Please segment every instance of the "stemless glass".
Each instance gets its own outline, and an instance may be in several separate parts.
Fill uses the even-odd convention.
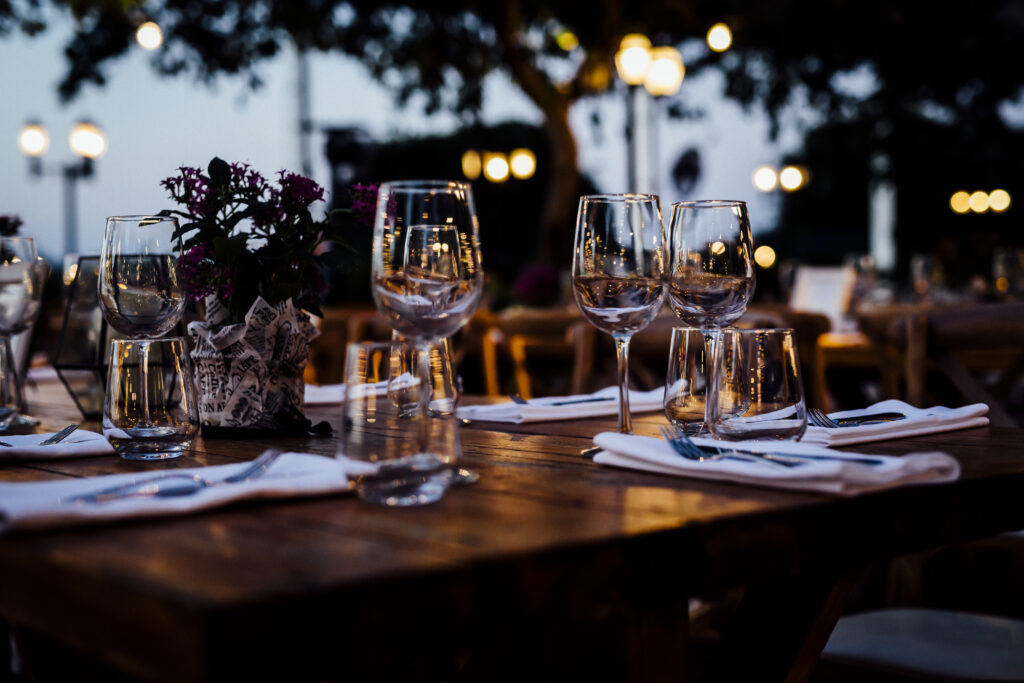
[[[127,340],[111,340],[110,362],[103,416],[103,432],[122,458],[129,460],[150,460],[176,458],[188,449],[199,430],[199,415],[191,364],[182,337],[168,337],[163,339]]]
[[[807,427],[807,414],[793,329],[745,329],[729,331],[730,343],[724,346],[724,354],[732,365],[739,369],[743,381],[735,384],[741,393],[741,409],[734,411],[735,401],[708,399],[707,420],[709,429],[716,438],[731,440],[756,439],[799,439]]]
[[[137,215],[108,217],[102,245],[98,285],[100,304],[107,322],[117,331],[139,342],[140,370],[143,375],[139,387],[145,393],[150,385],[145,376],[148,371],[149,340],[166,334],[178,323],[184,313],[185,299],[177,268],[177,258],[174,253],[177,242],[178,223],[174,217]],[[140,401],[143,411],[141,428],[145,428],[149,402],[144,394]]]
[[[649,324],[659,313],[664,298],[665,236],[658,196],[644,194],[583,195],[580,200],[576,226],[572,272],[575,300],[584,317],[598,329],[610,334],[615,340],[618,364],[619,404],[619,432],[632,432],[628,390],[628,349],[632,335]]]
[[[755,283],[751,230],[745,202],[730,200],[700,200],[674,203],[669,231],[669,268],[668,279],[669,303],[677,317],[690,326],[706,330],[710,352],[707,381],[709,403],[716,396],[721,364],[722,340],[717,331],[732,324],[743,315],[754,293]]]
[[[39,313],[47,268],[45,262],[39,260],[34,239],[27,237],[0,237],[0,343],[4,348],[10,382],[8,399],[15,407],[14,411],[0,418],[0,429],[6,429],[24,406],[16,357],[11,348],[11,337],[28,329]]]
[[[378,195],[372,248],[371,275],[372,290],[376,307],[394,331],[413,343],[418,354],[419,392],[420,432],[419,447],[426,453],[429,449],[430,418],[454,420],[453,414],[431,414],[430,349],[467,324],[479,304],[483,286],[483,278],[477,218],[469,184],[452,181],[396,181],[381,184]],[[443,454],[434,454],[438,468],[449,465]]]

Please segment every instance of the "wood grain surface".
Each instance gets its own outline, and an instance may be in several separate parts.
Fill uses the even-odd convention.
[[[451,490],[440,503],[417,509],[389,509],[363,503],[348,495],[244,504],[188,516],[0,537],[0,618],[26,633],[51,641],[131,677],[149,680],[285,680],[374,679],[452,680],[577,679],[584,675],[606,680],[681,680],[684,675],[686,600],[744,586],[772,587],[776,594],[807,589],[810,603],[824,609],[847,573],[877,560],[1024,527],[1024,430],[985,428],[864,445],[856,450],[884,454],[940,449],[959,459],[964,477],[948,485],[911,487],[850,498],[685,479],[600,467],[578,455],[596,433],[615,428],[612,417],[514,426],[478,423],[462,428],[463,464],[482,475],[477,485]],[[0,465],[0,481],[20,481],[217,464],[253,458],[268,441],[200,440],[192,453],[164,464],[128,463],[113,456]],[[794,618],[792,656],[780,657],[776,671],[761,669],[761,680],[789,678],[818,610],[809,608]],[[47,428],[63,426],[75,414],[44,391],[32,406]],[[274,439],[275,447],[331,455],[337,445],[333,437]],[[636,432],[654,435],[664,416],[636,416]],[[336,422],[337,407],[306,410],[311,418]],[[780,634],[787,619],[777,616]]]

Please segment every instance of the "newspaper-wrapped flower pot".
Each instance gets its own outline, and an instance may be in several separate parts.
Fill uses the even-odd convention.
[[[303,374],[309,355],[311,342],[319,333],[306,313],[296,309],[291,300],[272,306],[260,297],[245,315],[245,323],[226,325],[209,322],[193,322],[187,327],[193,343],[191,355],[195,368],[201,418],[205,435],[216,434],[218,428],[295,432],[309,430],[309,422],[302,414],[304,389]]]

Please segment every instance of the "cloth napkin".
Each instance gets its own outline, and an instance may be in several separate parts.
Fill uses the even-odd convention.
[[[344,400],[345,390],[345,384],[314,385],[312,384],[306,384],[304,390],[304,405],[328,405],[339,404]]]
[[[304,392],[304,405],[333,405],[340,404],[344,401],[346,393],[346,384],[318,385],[306,384]],[[362,385],[370,388],[365,395],[379,396],[387,393],[388,381],[382,381],[372,384]]]
[[[305,453],[285,453],[275,460],[267,471],[258,478],[238,483],[209,486],[189,495],[119,499],[100,502],[70,501],[73,497],[105,490],[120,485],[173,473],[194,474],[211,481],[217,481],[245,469],[249,462],[215,466],[33,482],[0,483],[0,533],[18,529],[34,529],[85,524],[124,518],[135,519],[160,516],[175,516],[220,506],[239,500],[320,495],[350,490],[348,477],[364,473],[374,466],[347,459],[337,459]]]
[[[800,442],[804,443],[829,446],[841,446],[873,441],[893,439],[988,425],[989,421],[985,416],[989,407],[982,403],[973,404],[958,408],[940,407],[918,408],[897,400],[885,400],[864,409],[843,411],[829,414],[832,418],[849,417],[885,412],[900,412],[907,418],[890,422],[831,428],[825,428],[809,425]]]
[[[693,438],[697,445],[723,447],[733,446],[739,449],[776,454],[826,455],[842,458],[868,458],[880,460],[884,464],[876,465],[826,460],[809,461],[794,467],[783,467],[770,463],[724,459],[712,461],[688,460],[677,454],[665,440],[644,436],[606,432],[594,437],[594,443],[604,450],[594,455],[594,461],[602,464],[679,476],[728,481],[770,487],[816,491],[849,496],[872,491],[912,484],[941,483],[956,480],[960,473],[959,463],[949,455],[939,452],[925,452],[896,457],[842,452],[797,442],[763,441],[727,442],[704,438]]]
[[[457,417],[481,421],[514,423],[518,424],[532,422],[566,420],[618,414],[618,387],[611,386],[591,394],[537,398],[529,400],[527,404],[519,404],[512,402],[488,405],[465,406],[457,408]],[[660,388],[648,392],[630,391],[630,413],[654,411],[662,409],[664,389]],[[599,401],[574,403],[587,399],[612,399]],[[556,405],[564,402],[575,402],[565,405]]]
[[[0,446],[0,461],[48,459],[109,455],[115,452],[113,448],[102,434],[79,429],[57,444],[42,446],[36,445],[55,433],[46,433],[23,435],[0,435],[0,440],[9,443],[11,447]]]

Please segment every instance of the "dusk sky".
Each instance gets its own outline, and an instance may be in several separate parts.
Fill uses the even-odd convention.
[[[264,88],[250,92],[242,79],[219,78],[211,88],[187,77],[161,78],[148,65],[150,55],[137,46],[128,56],[105,66],[108,83],[103,89],[88,84],[80,96],[66,106],[59,103],[55,88],[66,69],[62,48],[71,30],[71,20],[58,16],[44,35],[31,39],[15,33],[0,40],[0,87],[5,103],[0,112],[0,213],[18,213],[25,222],[22,232],[37,239],[42,254],[53,261],[64,253],[62,183],[59,177],[30,178],[17,142],[18,131],[28,119],[39,119],[49,128],[51,143],[43,162],[51,171],[74,158],[67,144],[67,133],[77,120],[89,117],[107,133],[108,151],[97,163],[97,175],[78,184],[79,245],[81,253],[98,253],[106,215],[156,212],[171,205],[159,183],[180,165],[204,166],[214,154],[230,161],[245,161],[269,175],[283,168],[299,170],[296,94],[297,59],[290,50],[263,67]],[[668,221],[671,202],[681,199],[667,175],[678,155],[690,147],[699,146],[703,163],[701,181],[688,198],[747,199],[755,231],[773,224],[775,207],[772,197],[755,192],[750,179],[756,165],[774,162],[799,141],[791,130],[775,145],[767,142],[767,120],[757,112],[745,113],[735,104],[722,99],[717,74],[684,79],[681,92],[688,106],[702,108],[709,114],[700,121],[670,121],[662,117],[659,123],[662,208]],[[359,64],[338,54],[316,54],[311,58],[313,120],[317,127],[361,126],[379,140],[398,136],[451,131],[458,122],[446,112],[427,118],[415,101],[403,110],[397,109],[389,92],[373,82]],[[625,94],[620,92],[580,102],[571,113],[578,141],[580,167],[606,192],[626,191]],[[539,123],[539,113],[505,76],[494,76],[487,83],[483,115],[484,122],[520,121]],[[323,135],[313,136],[314,177],[326,186],[329,176],[323,153]],[[603,122],[598,135],[589,120],[597,107]]]

